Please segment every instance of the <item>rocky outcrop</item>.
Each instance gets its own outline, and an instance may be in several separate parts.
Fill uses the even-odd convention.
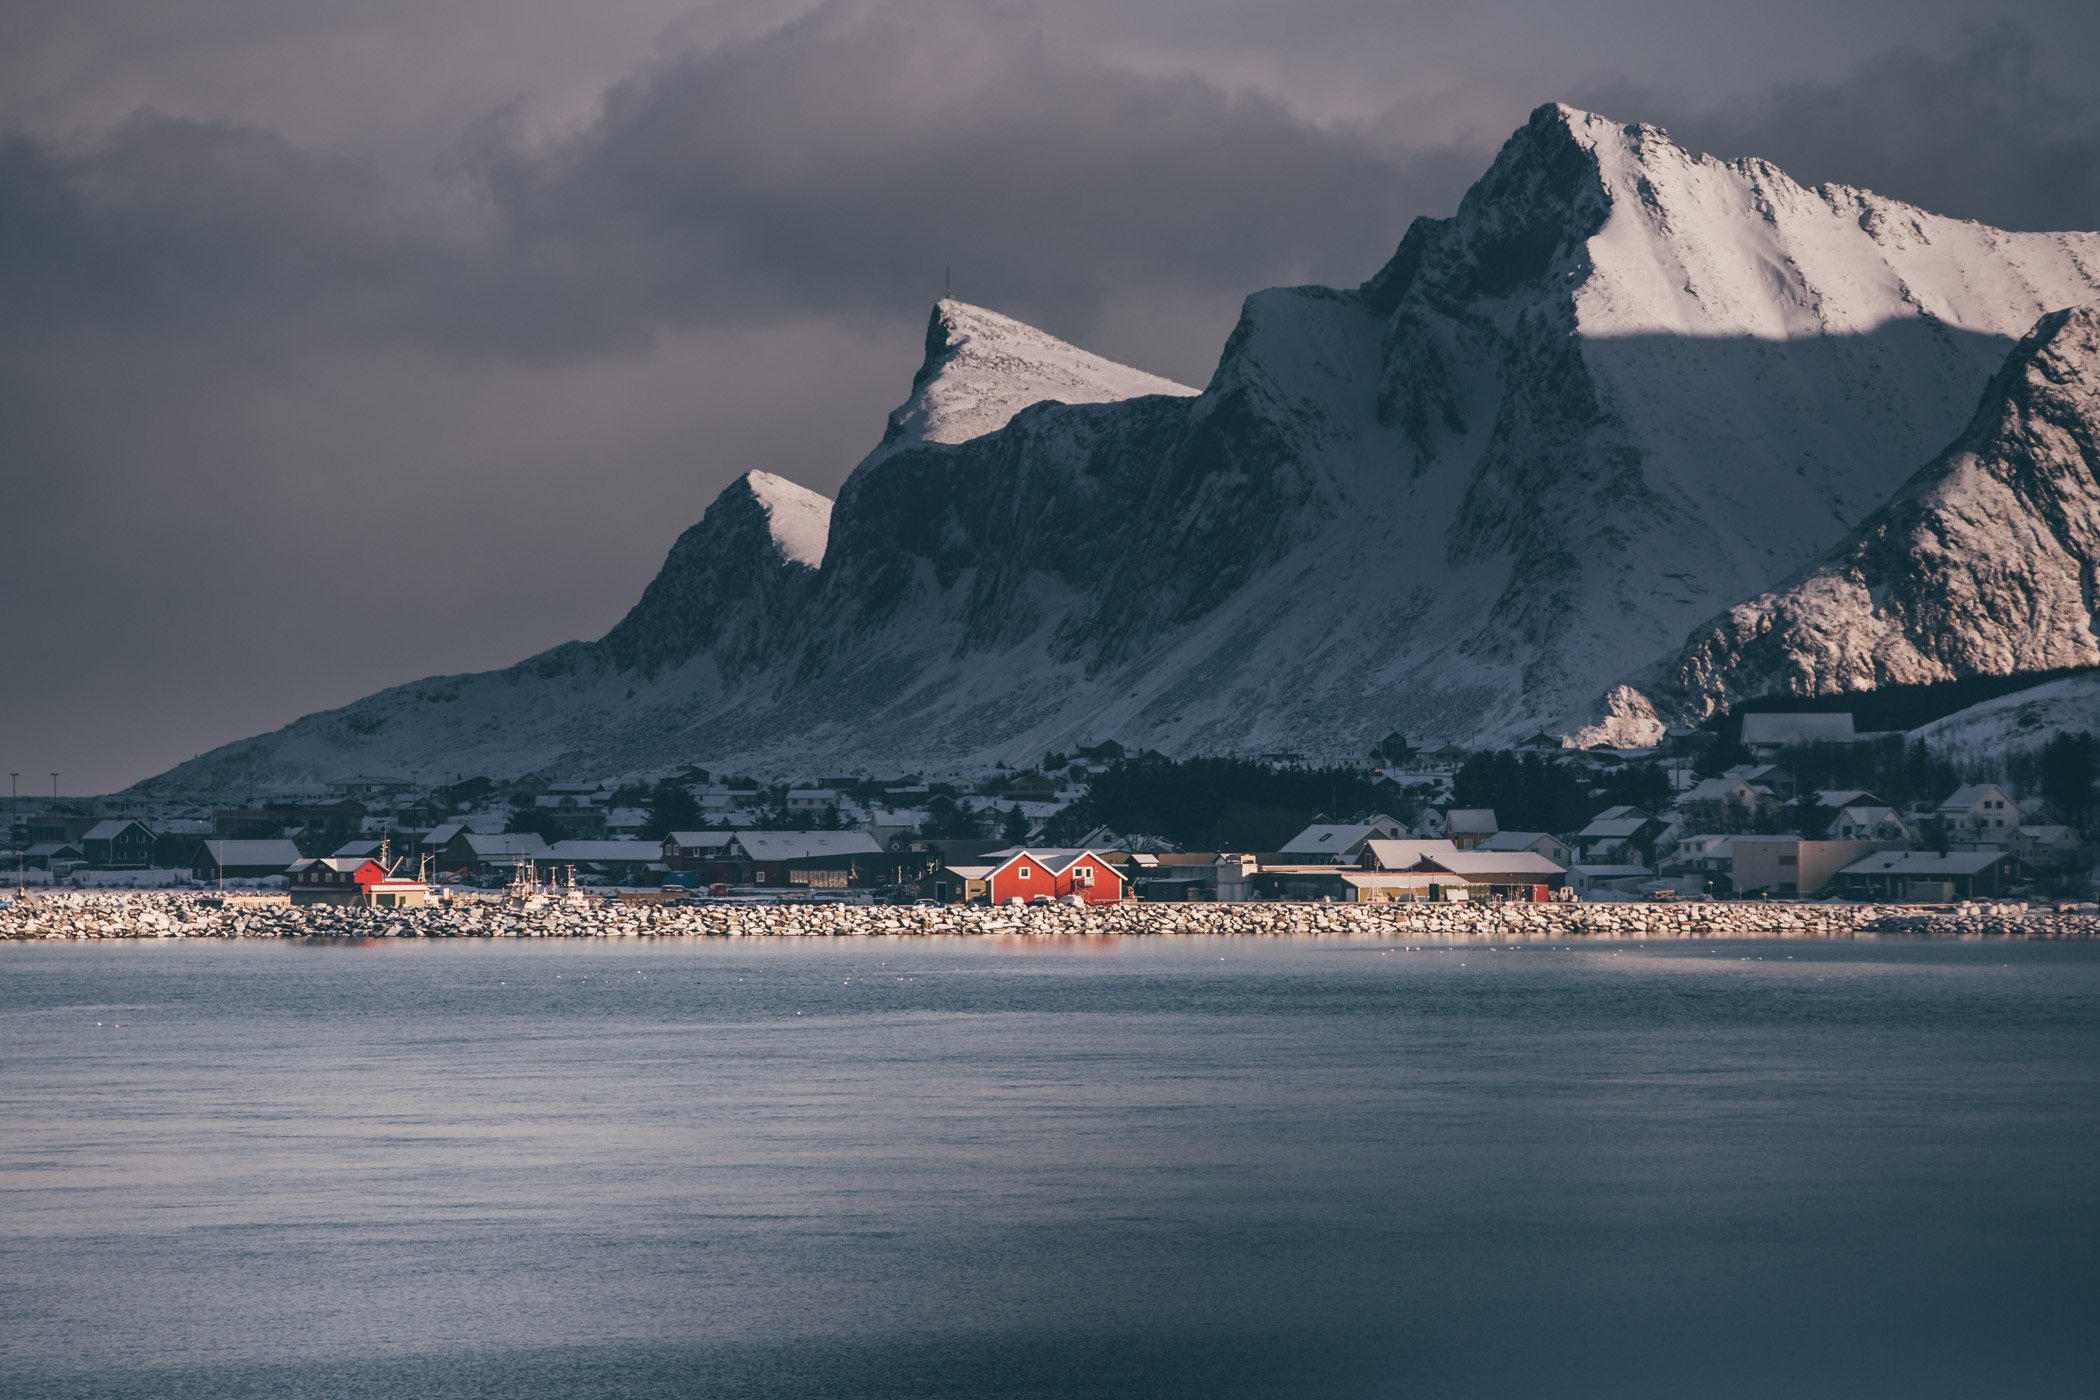
[[[1828,695],[1957,678],[2100,665],[2100,304],[2045,315],[2010,353],[1962,434],[1825,557],[1781,586],[1735,606],[1695,632],[1677,655],[1637,689],[1663,717],[1696,720],[1746,697],[1769,694]],[[1612,706],[1621,715],[1638,711],[1639,700],[1621,695]]]

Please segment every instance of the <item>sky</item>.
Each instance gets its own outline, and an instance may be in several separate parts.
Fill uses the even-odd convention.
[[[1531,107],[1553,99],[1667,127],[1681,142],[2014,228],[2100,228],[2100,5],[1956,0],[1591,0],[1061,0],[861,0],[800,4],[593,0],[0,0],[0,599],[0,764],[30,792],[112,791],[214,746],[421,676],[502,666],[567,639],[601,636],[637,597],[675,537],[741,471],[763,467],[831,495],[906,393],[941,286],[1147,370],[1202,384],[1247,292],[1293,281],[1353,285],[1377,270],[1414,216],[1446,214]]]

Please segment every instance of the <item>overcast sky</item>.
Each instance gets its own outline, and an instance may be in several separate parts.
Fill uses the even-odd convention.
[[[833,493],[905,391],[945,266],[958,292],[1141,367],[1201,384],[1245,292],[1286,281],[1361,281],[1418,213],[1444,214],[1530,107],[1556,99],[1670,127],[1682,141],[2016,228],[2100,227],[2100,6],[1928,0],[1614,0],[1610,3],[1323,0],[939,0],[809,5],[613,0],[0,0],[0,594],[12,609],[0,671],[0,763],[34,792],[111,790],[224,742],[425,674],[492,667],[611,626],[722,484],[756,466]]]

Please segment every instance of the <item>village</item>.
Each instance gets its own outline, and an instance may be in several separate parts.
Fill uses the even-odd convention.
[[[835,776],[773,786],[692,766],[642,782],[467,778],[429,785],[390,775],[345,775],[316,792],[264,794],[233,805],[18,798],[7,832],[6,866],[17,888],[166,888],[277,893],[289,903],[417,907],[440,897],[553,890],[688,900],[1108,906],[1128,902],[1492,903],[1831,900],[1925,904],[2012,899],[2075,904],[2093,893],[2092,777],[2060,769],[2091,762],[2092,741],[2006,764],[2005,781],[1971,781],[1898,737],[1857,733],[1847,713],[1747,714],[1724,752],[1705,734],[1649,750],[1569,750],[1547,735],[1496,754],[1413,748],[1393,734],[1362,763],[1312,767],[1299,755],[1268,755],[1219,768],[1190,813],[1148,818],[1143,794],[1170,791],[1198,767],[1108,741],[968,782]],[[1346,809],[1306,811],[1236,800],[1263,782],[1320,790]],[[1878,777],[1888,793],[1835,776]]]

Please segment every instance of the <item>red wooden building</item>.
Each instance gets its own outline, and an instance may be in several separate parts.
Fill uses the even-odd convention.
[[[367,889],[385,879],[387,874],[376,860],[366,857],[322,857],[298,861],[286,870],[294,902],[331,902],[350,903],[363,901]]]
[[[1074,894],[1088,904],[1119,903],[1125,896],[1125,882],[1121,873],[1090,850],[1020,850],[996,861],[986,881],[989,900],[995,906],[1017,899],[1025,902],[1041,895],[1055,899]]]

